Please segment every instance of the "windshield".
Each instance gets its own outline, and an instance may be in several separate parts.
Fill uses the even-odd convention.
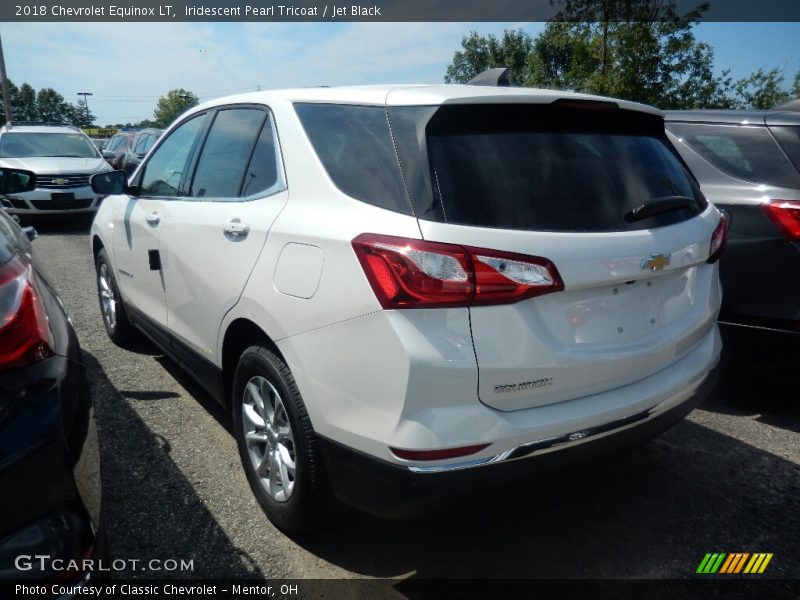
[[[79,133],[38,133],[8,132],[0,138],[0,158],[60,157],[89,158],[98,158],[98,153],[92,143],[83,135]]]

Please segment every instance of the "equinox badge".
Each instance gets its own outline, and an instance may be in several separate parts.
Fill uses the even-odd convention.
[[[649,258],[642,259],[641,266],[641,270],[648,270],[652,272],[663,270],[663,268],[670,264],[671,254],[651,254]]]

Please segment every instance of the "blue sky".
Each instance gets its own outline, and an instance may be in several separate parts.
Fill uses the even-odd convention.
[[[151,117],[158,97],[179,86],[191,90],[204,99],[258,88],[382,83],[441,82],[446,68],[467,31],[502,34],[504,29],[521,27],[534,35],[543,28],[541,24],[501,23],[34,23],[0,23],[9,78],[16,83],[27,82],[36,88],[53,87],[71,102],[77,101],[77,92],[93,92],[88,102],[99,123],[132,122]],[[783,67],[788,83],[800,68],[800,23],[703,23],[694,30],[697,38],[714,46],[716,71],[729,68],[733,77],[745,77],[758,68]]]

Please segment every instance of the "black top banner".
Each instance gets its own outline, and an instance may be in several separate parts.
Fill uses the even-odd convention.
[[[278,22],[348,21],[381,22],[487,22],[508,21],[531,22],[551,20],[632,20],[624,12],[625,0],[585,0],[590,12],[585,11],[580,15],[564,15],[561,0],[330,0],[337,3],[328,3],[323,0],[188,0],[11,0],[0,4],[0,22],[131,22],[187,21]],[[676,15],[685,15],[705,4],[709,9],[702,12],[702,21],[729,21],[800,22],[800,0],[706,0],[674,0]],[[624,7],[601,16],[586,18],[587,14],[601,15],[603,5]],[[664,12],[660,18],[671,20]],[[652,1],[653,6],[664,3]]]

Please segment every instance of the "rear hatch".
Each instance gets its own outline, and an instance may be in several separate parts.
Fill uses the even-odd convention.
[[[479,371],[479,400],[495,409],[516,410],[559,402],[620,387],[660,371],[690,352],[713,328],[721,297],[715,265],[708,263],[712,235],[719,231],[720,215],[705,199],[665,136],[662,118],[655,114],[619,108],[615,103],[567,99],[549,104],[464,104],[435,107],[388,107],[399,158],[424,239],[548,259],[554,266],[554,278],[563,280],[563,290],[515,302],[470,307],[472,337]]]

